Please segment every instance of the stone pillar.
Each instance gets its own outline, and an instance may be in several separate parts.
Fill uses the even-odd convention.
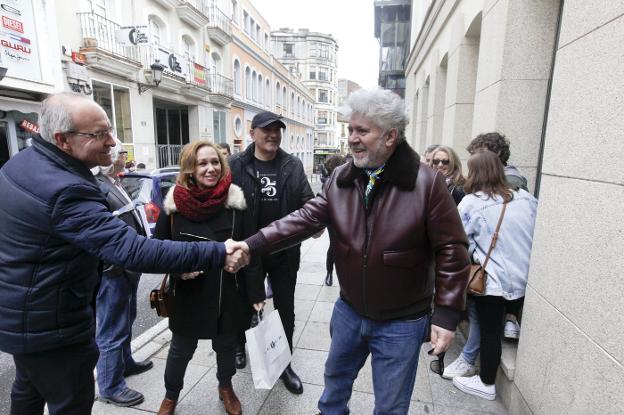
[[[541,139],[546,96],[551,67],[559,0],[537,1],[521,1],[501,0],[485,11],[483,17],[481,51],[479,60],[472,137],[484,132],[497,131],[507,136],[511,143],[511,153],[510,164],[516,165],[528,179],[530,190],[534,189],[539,149]]]
[[[437,144],[441,144],[443,128],[446,90],[447,76],[447,62],[445,57],[442,63],[438,65],[438,59],[433,59],[434,66],[431,71],[431,84],[429,98],[427,126],[426,145]]]
[[[599,7],[593,2],[566,2],[564,7],[547,122],[538,211],[521,335],[516,365],[515,384],[527,405],[510,406],[510,414],[621,414],[624,403],[624,311],[622,270],[624,266],[624,218],[620,209],[624,204],[624,165],[621,160],[624,153],[624,118],[622,114],[622,80],[624,76],[624,61],[621,54],[624,41],[624,4],[620,2],[604,2]]]
[[[477,66],[477,61],[479,54],[479,37],[464,37],[456,47],[449,52],[447,72],[447,80],[445,92],[445,99],[444,122],[442,136],[442,144],[453,147],[463,159],[467,154],[464,150],[471,137]]]

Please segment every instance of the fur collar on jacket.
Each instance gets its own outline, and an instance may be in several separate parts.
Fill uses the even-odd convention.
[[[228,191],[228,196],[225,205],[226,208],[240,210],[245,210],[247,206],[246,205],[245,197],[243,192],[241,188],[235,184],[231,184]],[[164,204],[164,209],[168,215],[177,211],[173,196],[175,185],[170,188],[165,199]]]
[[[405,141],[397,145],[394,152],[388,160],[382,176],[382,181],[395,185],[398,189],[408,191],[414,190],[420,166],[420,156]],[[353,186],[355,180],[363,174],[363,170],[357,167],[351,162],[345,167],[340,168],[336,182],[339,187],[348,187]]]

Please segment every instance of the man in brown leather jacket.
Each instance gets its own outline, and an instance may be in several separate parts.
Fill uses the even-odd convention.
[[[414,384],[420,349],[429,325],[432,300],[434,307],[431,319],[431,342],[435,355],[447,351],[464,306],[469,267],[466,237],[455,205],[440,174],[420,163],[418,154],[405,142],[404,130],[408,121],[402,98],[389,91],[374,89],[356,91],[349,97],[346,112],[349,119],[349,144],[354,161],[337,168],[326,183],[321,194],[298,210],[262,229],[246,241],[253,254],[282,249],[297,243],[329,225],[333,228],[332,242],[341,294],[335,305],[330,325],[332,339],[324,374],[325,388],[318,405],[323,414],[346,414],[353,383],[370,352],[375,396],[375,413],[407,414]]]

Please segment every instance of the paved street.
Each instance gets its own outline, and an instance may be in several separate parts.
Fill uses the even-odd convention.
[[[237,373],[233,380],[235,389],[242,402],[244,414],[280,415],[316,414],[316,403],[322,391],[323,383],[323,368],[330,342],[328,325],[333,304],[338,295],[338,286],[329,287],[323,286],[325,254],[328,242],[327,233],[318,239],[306,241],[302,249],[302,260],[296,292],[296,324],[294,342],[293,366],[304,382],[304,394],[299,396],[291,395],[279,381],[272,390],[254,390],[249,367]],[[464,394],[455,389],[450,382],[429,371],[428,345],[424,345],[421,354],[418,373],[409,414],[467,415],[486,414],[508,414],[499,399],[492,402]],[[133,343],[136,347],[135,358],[140,359],[152,356],[156,367],[147,373],[128,379],[129,385],[145,394],[146,401],[135,408],[118,408],[95,402],[93,413],[97,415],[156,413],[164,394],[163,375],[170,338],[170,333],[161,322],[162,329],[149,330],[150,338],[143,336]],[[177,412],[179,414],[220,414],[225,413],[217,395],[216,360],[209,341],[201,341],[195,356],[188,368],[185,379],[185,385]],[[355,383],[351,406],[352,414],[371,414],[374,402],[370,364],[366,363]],[[464,338],[458,333],[456,343],[447,354],[447,362],[451,362],[458,354]],[[267,307],[272,308],[270,300]]]

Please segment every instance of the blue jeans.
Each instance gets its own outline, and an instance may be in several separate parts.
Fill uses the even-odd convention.
[[[428,316],[415,320],[375,321],[360,317],[346,302],[339,298],[334,307],[330,325],[331,344],[325,367],[324,379],[325,387],[317,406],[323,415],[340,415],[350,413],[347,405],[351,396],[353,383],[370,353],[372,357],[371,361],[375,401],[374,414],[407,414],[414,385],[419,356],[419,352],[429,324]]]
[[[136,300],[139,276],[131,274],[124,273],[120,276],[110,277],[103,275],[96,300],[96,317],[97,321],[96,334],[96,341],[100,354],[97,364],[97,379],[100,396],[111,397],[122,391],[127,387],[123,374],[126,368],[132,367],[135,363],[131,355],[130,345],[132,336],[132,326],[136,318],[137,304]]]
[[[470,364],[474,365],[480,350],[480,329],[476,307],[474,300],[468,295],[467,303],[469,323],[469,331],[467,340],[462,350],[461,354],[464,360]]]

